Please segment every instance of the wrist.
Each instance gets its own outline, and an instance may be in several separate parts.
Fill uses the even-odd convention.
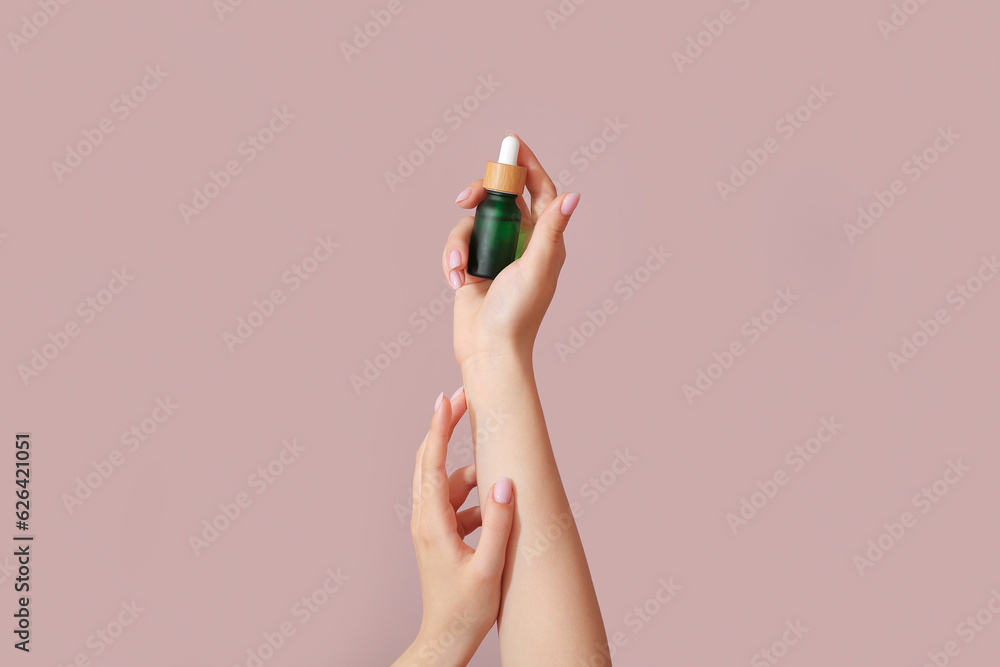
[[[456,321],[455,328],[454,349],[457,361],[463,367],[498,358],[526,360],[530,362],[534,343],[535,335],[530,332],[520,332],[506,331],[502,332],[490,331],[483,328],[462,326]]]
[[[488,387],[495,388],[510,385],[516,385],[528,380],[533,381],[534,375],[531,353],[524,353],[520,351],[511,351],[502,353],[494,351],[473,356],[466,359],[460,364],[461,372],[467,393]]]
[[[464,374],[468,372],[472,373],[483,371],[494,373],[505,368],[532,368],[532,343],[522,344],[515,341],[505,341],[485,346],[476,351],[465,356],[459,360],[459,364]]]

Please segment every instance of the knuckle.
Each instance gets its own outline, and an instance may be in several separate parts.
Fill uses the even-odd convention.
[[[444,471],[438,470],[430,470],[427,476],[427,480],[430,490],[437,490],[448,484],[448,479]]]
[[[563,238],[563,234],[562,230],[554,226],[546,225],[544,229],[544,233],[547,240],[553,244],[560,244]]]
[[[418,545],[424,548],[431,546],[436,540],[436,536],[430,528],[423,524],[418,526],[416,531],[415,540]]]
[[[474,218],[471,216],[464,216],[450,232],[447,240],[447,244],[449,248],[457,245],[461,245],[464,241],[467,231],[474,222]]]
[[[567,253],[564,245],[560,244],[555,254],[555,264],[557,271],[563,267],[567,258]]]

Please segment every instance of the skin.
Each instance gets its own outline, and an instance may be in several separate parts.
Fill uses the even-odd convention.
[[[465,394],[460,390],[451,398],[439,397],[429,431],[417,451],[413,483],[413,507],[411,530],[419,568],[423,602],[423,618],[416,639],[392,667],[466,665],[496,620],[500,602],[500,586],[507,542],[513,518],[513,496],[510,479],[497,480],[479,506],[459,511],[477,481],[475,465],[456,470],[449,479],[446,472],[447,447],[455,426],[466,410]],[[475,550],[462,540],[481,525],[483,533]]]
[[[605,629],[580,536],[559,473],[547,431],[533,372],[532,353],[538,329],[555,292],[558,276],[566,258],[564,232],[580,198],[576,193],[557,195],[555,186],[529,147],[522,140],[517,164],[527,168],[526,186],[531,198],[530,207],[519,197],[524,224],[533,228],[525,253],[492,281],[465,274],[473,217],[465,217],[451,232],[442,256],[443,271],[457,290],[454,315],[454,348],[462,373],[475,442],[475,463],[479,484],[484,485],[501,476],[512,478],[518,497],[502,580],[498,626],[502,664],[514,665],[611,665]],[[487,196],[481,181],[475,181],[457,203],[461,208],[473,209]]]
[[[453,347],[466,385],[451,400],[440,398],[430,431],[418,454],[414,482],[413,537],[417,553],[425,613],[417,639],[394,665],[466,665],[496,621],[503,665],[611,666],[606,634],[584,550],[553,454],[533,373],[532,352],[538,329],[553,295],[566,255],[563,234],[580,197],[575,192],[561,196],[529,147],[522,140],[517,164],[526,167],[530,205],[519,195],[523,226],[533,231],[524,254],[491,281],[466,274],[474,217],[464,217],[449,235],[442,258],[443,271],[456,291]],[[444,469],[448,437],[467,407],[475,439],[475,464],[447,476]],[[457,511],[473,486],[490,487],[481,515],[474,510]],[[474,209],[486,196],[481,179],[462,192],[456,203],[463,209]],[[483,521],[483,534],[475,551],[461,540]],[[495,491],[510,484],[517,503],[498,504]],[[447,650],[440,638],[452,638]]]

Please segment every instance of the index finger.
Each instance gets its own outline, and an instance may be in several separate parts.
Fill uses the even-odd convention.
[[[420,492],[422,513],[425,508],[440,517],[452,509],[449,501],[448,478],[446,470],[446,461],[448,445],[454,426],[452,419],[453,414],[451,401],[443,396],[439,407],[433,415],[431,428],[427,435],[421,465],[421,477]]]
[[[515,132],[508,132],[508,136],[514,136],[520,143],[520,147],[517,164],[527,168],[527,172],[525,184],[531,196],[531,205],[532,221],[537,220],[538,215],[544,210],[550,201],[557,196],[557,188],[542,166],[533,152],[521,138]]]

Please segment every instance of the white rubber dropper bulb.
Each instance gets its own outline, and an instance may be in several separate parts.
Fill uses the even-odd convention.
[[[520,144],[517,138],[513,136],[506,136],[502,142],[499,157],[497,163],[516,166]]]

